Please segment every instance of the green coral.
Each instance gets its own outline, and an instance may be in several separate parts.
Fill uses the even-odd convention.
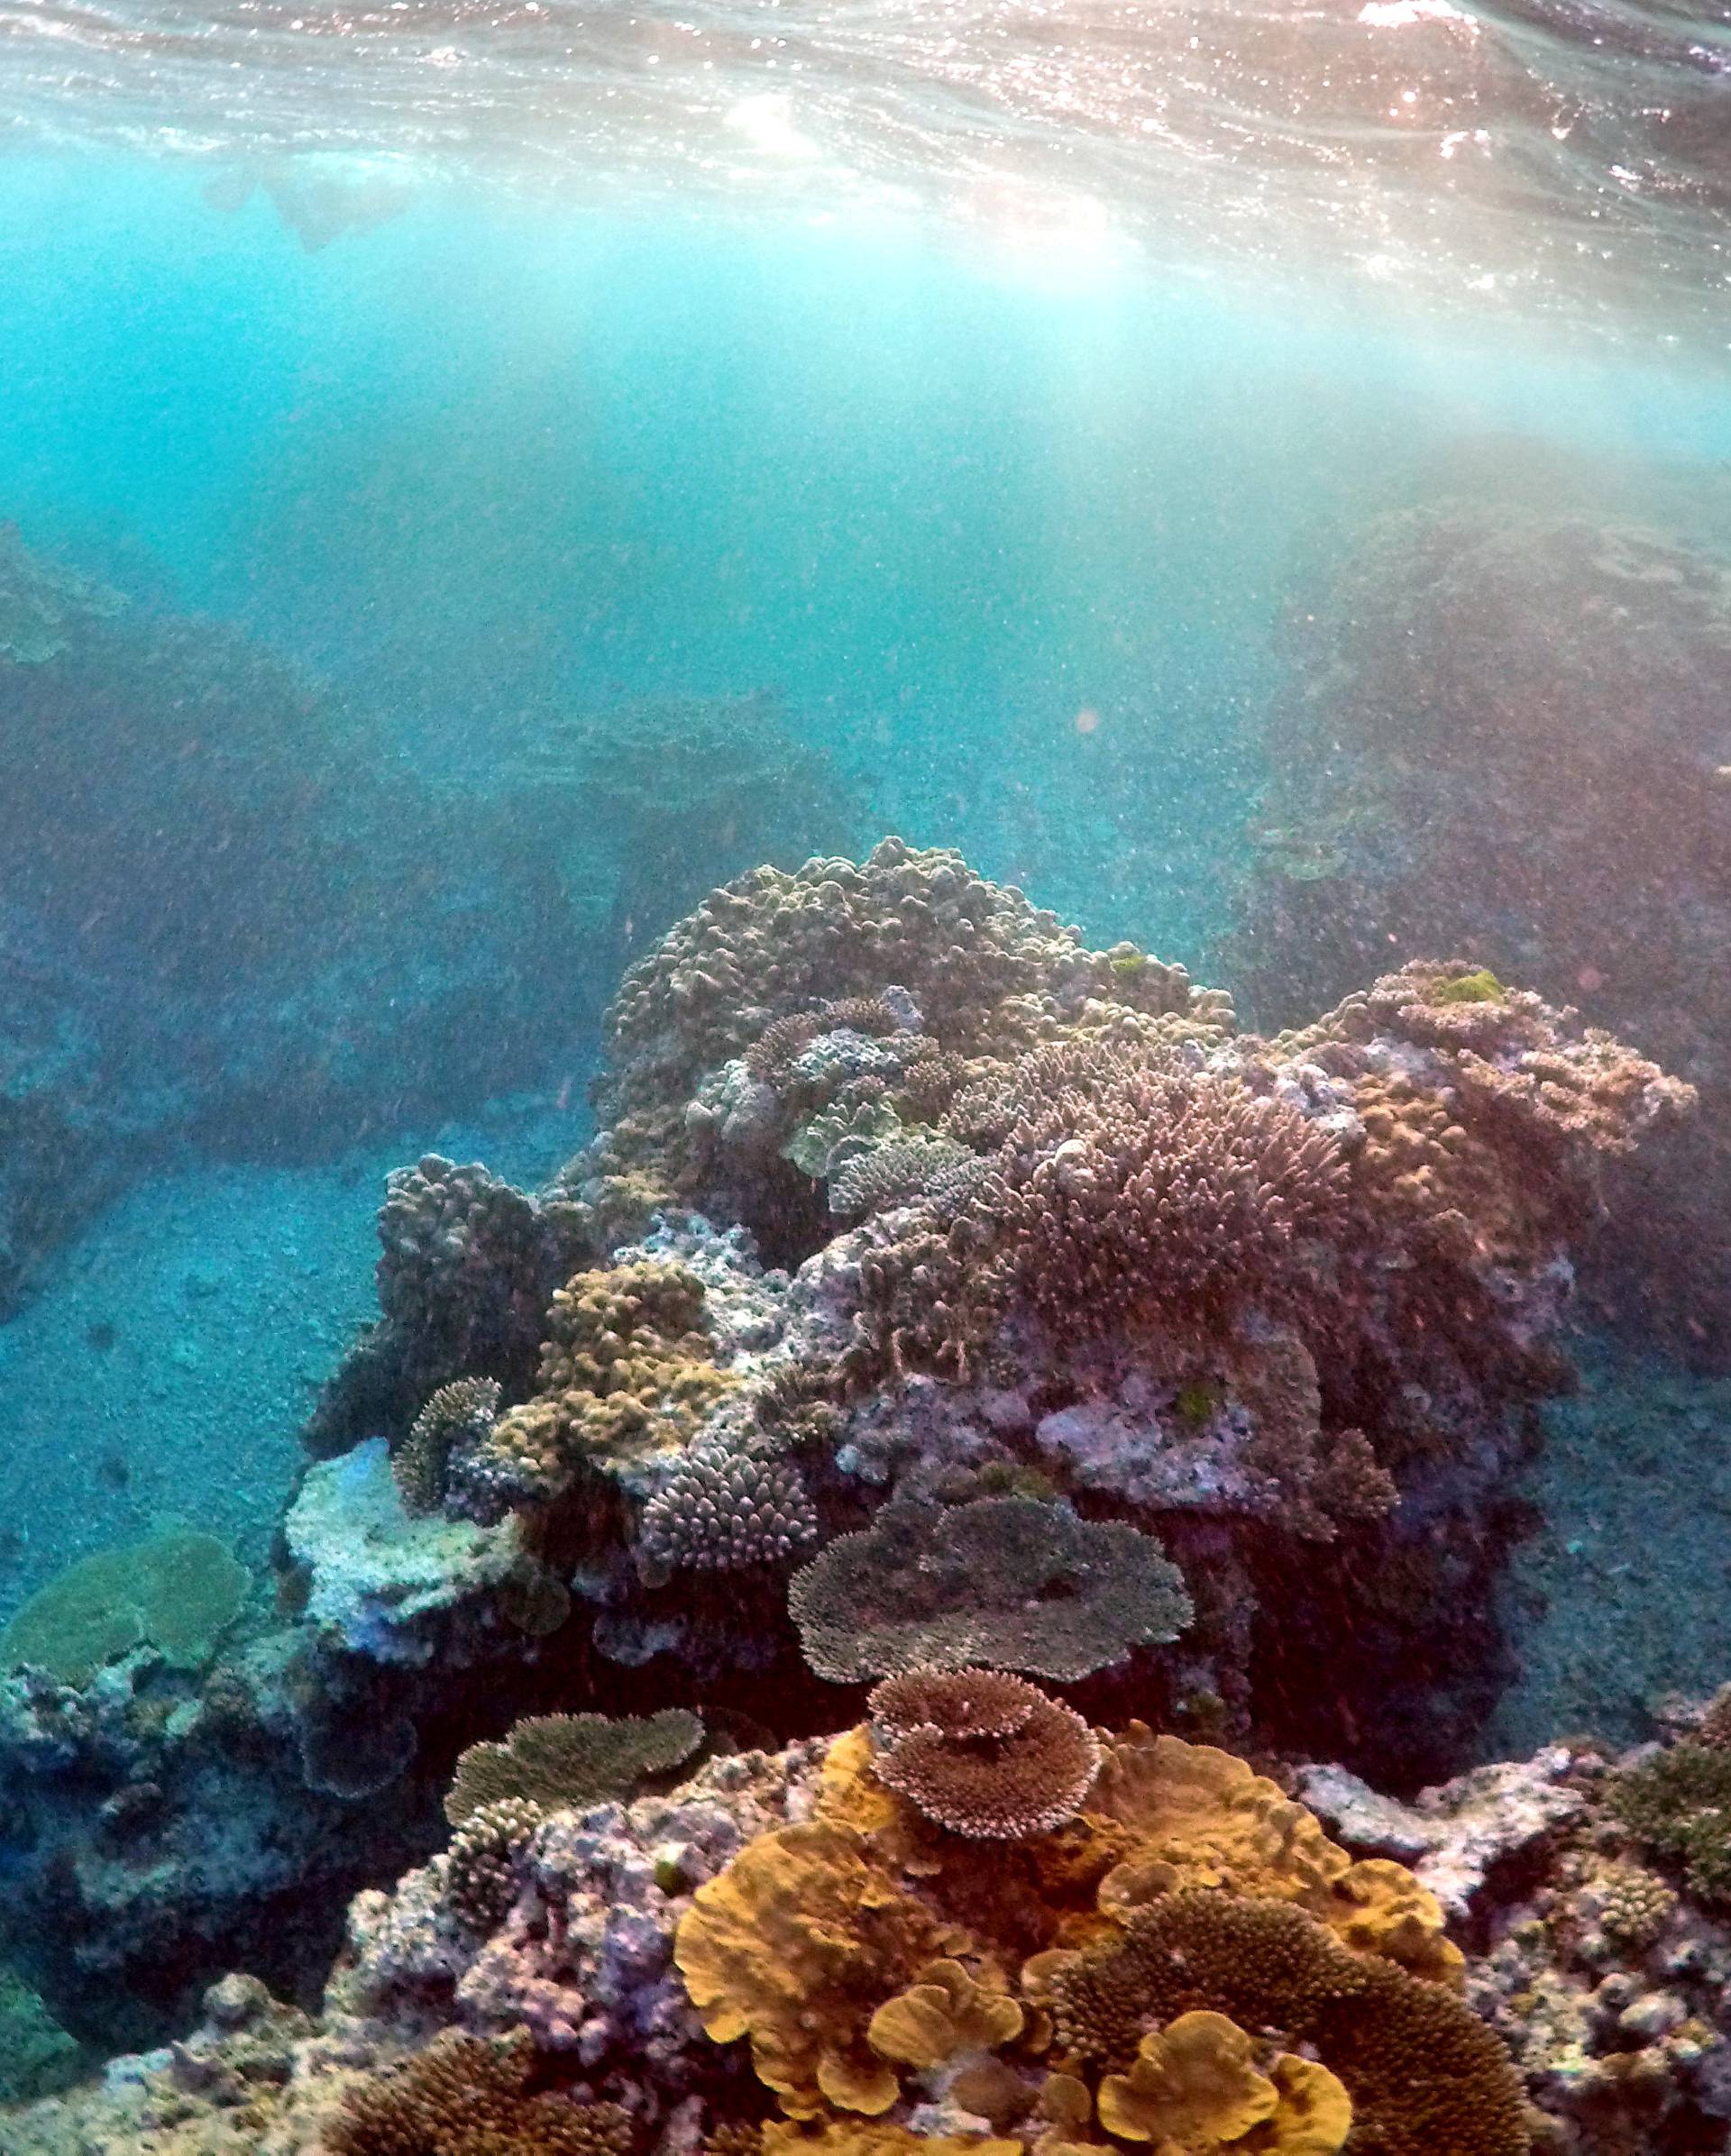
[[[1218,1388],[1204,1380],[1192,1380],[1179,1388],[1174,1404],[1177,1419],[1187,1430],[1197,1430],[1206,1426],[1222,1405],[1222,1397]]]
[[[903,1127],[894,1110],[880,1100],[847,1106],[838,1103],[827,1108],[799,1128],[783,1149],[783,1156],[802,1173],[815,1179],[824,1179],[851,1156],[903,1135]]]
[[[1113,973],[1121,978],[1135,977],[1146,970],[1149,962],[1147,954],[1132,943],[1122,942],[1111,947],[1106,954],[1107,963]]]
[[[116,1549],[100,1552],[70,1567],[28,1599],[0,1633],[0,1669],[38,1667],[63,1685],[84,1686],[103,1664],[139,1645],[153,1646],[173,1667],[194,1670],[208,1660],[222,1633],[238,1614],[252,1576],[215,1537],[174,1528]]]
[[[1498,1002],[1506,999],[1506,988],[1489,969],[1482,968],[1468,973],[1439,980],[1431,990],[1430,1000],[1435,1005]]]
[[[1731,1899],[1731,1751],[1684,1740],[1617,1777],[1608,1796],[1612,1814],[1650,1851],[1681,1861],[1690,1886],[1704,1898]]]

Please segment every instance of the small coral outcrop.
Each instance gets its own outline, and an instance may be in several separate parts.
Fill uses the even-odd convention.
[[[531,2088],[534,2056],[527,2045],[497,2046],[453,2033],[393,2072],[380,2076],[352,2092],[325,2139],[329,2156],[625,2156],[632,2139],[628,2117],[617,2105],[591,2103],[560,2092]]]

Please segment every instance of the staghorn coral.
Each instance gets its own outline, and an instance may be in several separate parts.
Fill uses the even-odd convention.
[[[1258,1096],[1240,1078],[1193,1067],[1173,1054],[1089,1044],[1038,1050],[1018,1067],[1013,1083],[1021,1106],[969,1211],[989,1229],[998,1269],[1054,1324],[1108,1334],[1136,1321],[1279,1298],[1294,1286],[1306,1241],[1342,1210],[1347,1165],[1336,1139],[1282,1100]]]
[[[508,1412],[455,1466],[453,1484],[463,1508],[479,1518],[496,1517],[505,1506],[548,1502],[585,1468],[601,1474],[682,1448],[707,1412],[738,1381],[715,1366],[705,1310],[703,1281],[684,1265],[646,1260],[576,1275],[553,1296],[536,1399]]]
[[[1078,1811],[1100,1766],[1100,1748],[1082,1717],[1026,1681],[1003,1672],[974,1668],[952,1671],[921,1668],[890,1676],[874,1689],[869,1703],[877,1747],[873,1767],[880,1782],[907,1798],[924,1816],[956,1832],[976,1838],[1007,1840],[1048,1832]]]
[[[1120,1521],[1084,1521],[1067,1505],[1006,1495],[946,1508],[899,1501],[882,1508],[870,1530],[836,1539],[792,1578],[788,1604],[811,1667],[831,1681],[848,1682],[928,1665],[980,1664],[1064,1680],[1078,1678],[1121,1659],[1135,1646],[1169,1641],[1188,1623],[1193,1611],[1180,1575],[1151,1538]]]
[[[397,2070],[362,2084],[353,2091],[325,2137],[329,2156],[623,2156],[632,2140],[629,2118],[618,2105],[595,2103],[553,2090],[532,2092],[533,2051],[522,2042],[499,2047],[465,2035],[450,2034]]]
[[[446,1818],[460,1827],[484,1806],[521,1800],[547,1808],[584,1806],[624,1795],[644,1777],[680,1766],[703,1740],[703,1725],[696,1715],[675,1707],[645,1718],[615,1719],[595,1713],[531,1717],[516,1722],[503,1743],[481,1742],[463,1751],[444,1801]]]
[[[470,1454],[489,1436],[498,1417],[501,1389],[497,1379],[460,1378],[438,1388],[420,1411],[403,1441],[391,1454],[392,1471],[407,1511],[412,1515],[427,1515],[443,1506],[453,1455]]]
[[[644,1510],[639,1547],[641,1557],[658,1569],[731,1570],[784,1562],[818,1537],[817,1517],[798,1468],[789,1462],[718,1444],[694,1446]]]

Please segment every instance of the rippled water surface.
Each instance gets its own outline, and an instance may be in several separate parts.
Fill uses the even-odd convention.
[[[262,185],[310,244],[387,216],[436,171],[608,202],[675,190],[808,216],[931,207],[995,239],[1074,262],[1131,249],[1194,271],[1235,267],[1265,276],[1304,265],[1493,309],[1637,313],[1659,333],[1717,333],[1728,275],[1723,218],[1731,192],[1731,13],[1719,7],[1507,0],[1494,10],[1442,0],[1334,0],[1302,6],[1102,0],[653,0],[646,5],[401,0],[370,7],[156,0],[11,0],[0,12],[0,118],[14,143],[97,140],[209,160],[219,205]]]

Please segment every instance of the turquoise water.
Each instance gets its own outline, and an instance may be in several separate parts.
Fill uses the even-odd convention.
[[[236,1639],[268,1659],[303,1615],[282,1522],[326,1430],[303,1430],[372,1304],[373,1220],[387,1171],[437,1151],[537,1190],[586,1139],[603,1009],[621,973],[721,878],[901,836],[1024,890],[1102,950],[1125,938],[1228,991],[1271,1031],[1412,957],[1455,955],[1568,999],[1701,1088],[1707,1149],[1623,1190],[1559,1333],[1591,1376],[1580,1398],[1532,1408],[1497,1494],[1508,1561],[1480,1582],[1499,1637],[1448,1770],[1589,1726],[1619,1745],[1653,1735],[1667,1695],[1731,1677],[1716,1549],[1731,1305],[1715,1241],[1731,1191],[1731,1021],[1717,954],[1731,914],[1731,702],[1671,682],[1669,595],[1702,581],[1691,653],[1731,656],[1731,438],[1714,135],[1678,137],[1563,22],[1468,20],[1419,1],[1426,155],[1421,169],[1400,145],[1401,67],[1366,66],[1332,106],[1278,21],[1249,11],[1155,129],[1140,105],[1174,26],[1099,10],[1061,67],[1027,23],[1026,109],[908,21],[880,28],[934,103],[872,71],[873,24],[840,10],[807,23],[806,93],[761,102],[756,62],[729,49],[727,97],[686,77],[640,130],[546,58],[527,10],[520,49],[450,10],[451,47],[502,72],[441,104],[420,40],[355,16],[353,76],[291,76],[302,18],[93,13],[59,109],[41,19],[0,9],[0,519],[37,560],[117,596],[74,619],[71,653],[10,655],[13,557],[0,556],[0,1421],[14,1479],[0,1538],[0,1623],[74,1563],[179,1522],[217,1535],[253,1575]],[[1374,559],[1405,515],[1471,513],[1477,534],[1658,532],[1671,553],[1630,573],[1626,671],[1605,695],[1653,736],[1605,780],[1548,686],[1607,613],[1544,615],[1515,569],[1439,595],[1433,687],[1487,620],[1492,659],[1554,729],[1388,756],[1350,676],[1385,619]],[[0,1806],[0,1942],[95,2056],[162,2037],[209,1976],[256,1947],[265,1898],[235,1826],[233,1899],[197,1900],[68,1969],[14,1933],[41,1923],[50,1840]],[[311,2000],[349,1894],[422,1859],[439,1835],[430,1781],[357,1831],[295,1727],[316,1813],[303,1860],[314,1918],[266,1973]],[[1718,114],[1722,26],[1677,18],[1638,59],[1675,88],[1679,124]],[[480,1704],[417,1694],[431,1759],[482,1733]],[[642,714],[675,699],[701,750],[689,767]],[[837,166],[773,185],[810,131]],[[1690,832],[1673,865],[1647,849],[1652,823]],[[516,1705],[570,1704],[538,1667]],[[246,1799],[267,1823],[282,1795],[261,1767]],[[704,15],[690,35],[739,45],[749,29]],[[274,1664],[280,1727],[309,1709]],[[5,1748],[33,1712],[14,1675]],[[1348,44],[1372,11],[1315,17]],[[137,1960],[198,1938],[156,1981]],[[69,1795],[69,1845],[99,1843]],[[1497,178],[1472,178],[1479,119]]]

